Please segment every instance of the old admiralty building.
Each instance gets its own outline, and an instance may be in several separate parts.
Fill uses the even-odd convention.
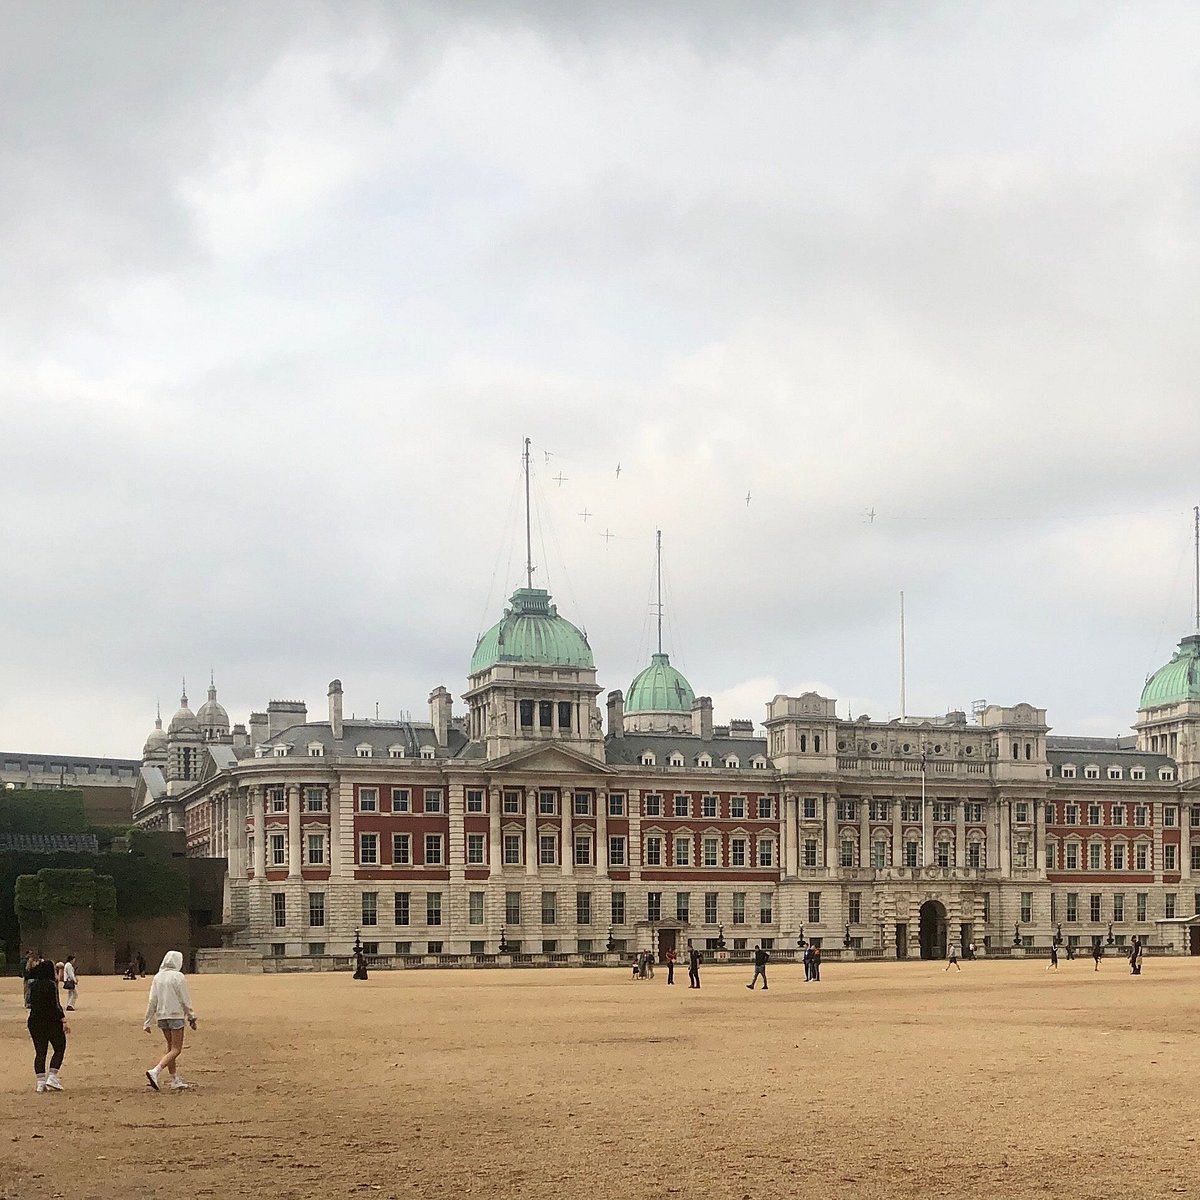
[[[432,690],[428,723],[345,718],[341,682],[329,685],[328,711],[315,721],[301,702],[275,701],[232,728],[214,688],[195,714],[185,696],[165,731],[158,721],[146,744],[134,803],[138,824],[186,830],[188,853],[227,858],[224,928],[229,945],[245,953],[318,964],[348,953],[358,932],[368,952],[430,961],[430,956],[594,956],[635,949],[767,945],[793,948],[800,937],[878,957],[938,957],[958,942],[996,953],[1065,943],[1125,945],[1135,933],[1169,952],[1200,952],[1200,635],[1189,636],[1143,689],[1132,737],[1113,739],[1051,736],[1044,710],[1025,704],[887,722],[838,718],[834,699],[812,693],[769,699],[761,737],[750,719],[715,724],[712,706],[662,654],[655,654],[626,691],[609,691],[602,715],[592,648],[544,590],[524,586],[474,648],[459,712],[445,687]]]

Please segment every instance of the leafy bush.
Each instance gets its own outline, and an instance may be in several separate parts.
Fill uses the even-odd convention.
[[[51,868],[38,871],[36,875],[22,875],[16,879],[14,893],[14,907],[22,925],[30,929],[43,929],[55,919],[71,909],[84,908],[91,910],[93,930],[109,938],[115,933],[117,917],[117,894],[113,877],[99,874],[93,869]]]
[[[76,789],[52,790],[16,789],[0,791],[0,833],[13,834],[81,834],[90,831],[84,806],[82,792]]]

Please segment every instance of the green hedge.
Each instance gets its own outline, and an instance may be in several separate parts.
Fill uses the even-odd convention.
[[[111,876],[103,875],[90,868],[50,868],[17,877],[14,887],[14,908],[19,921],[26,929],[43,929],[56,918],[73,909],[86,908],[91,911],[93,931],[110,938],[115,933],[118,909],[115,882]]]
[[[0,790],[0,834],[81,834],[90,832],[82,792],[76,789],[50,790],[8,789]]]

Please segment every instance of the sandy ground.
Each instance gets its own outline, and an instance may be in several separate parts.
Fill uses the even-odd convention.
[[[1083,1197],[1200,1195],[1195,1119],[1200,1090],[1200,960],[1151,960],[1137,980],[1118,961],[1065,963],[1056,976],[1039,963],[970,963],[947,974],[935,963],[824,966],[822,983],[805,985],[800,967],[773,967],[770,993],[749,994],[740,968],[709,968],[699,993],[664,979],[635,984],[622,972],[600,970],[379,972],[364,984],[344,975],[192,978],[201,1023],[180,1064],[194,1092],[156,1095],[143,1085],[161,1038],[140,1032],[148,981],[84,978],[60,1094],[36,1095],[18,980],[0,980],[0,1198],[313,1196],[666,1197]]]

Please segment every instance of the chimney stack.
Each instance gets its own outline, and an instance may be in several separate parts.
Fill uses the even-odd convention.
[[[447,746],[448,734],[452,711],[452,696],[442,684],[431,692],[429,697],[430,717],[438,745],[442,747]]]
[[[249,736],[250,746],[253,750],[268,739],[268,720],[266,712],[251,712],[249,719]]]
[[[343,736],[343,688],[340,680],[336,679],[329,684],[328,695],[329,720],[333,741],[340,741]]]
[[[703,740],[711,740],[713,736],[713,703],[710,697],[701,696],[695,698],[692,710],[693,734]]]
[[[623,737],[624,733],[623,724],[623,693],[620,689],[608,692],[607,701],[608,733],[609,737]]]

